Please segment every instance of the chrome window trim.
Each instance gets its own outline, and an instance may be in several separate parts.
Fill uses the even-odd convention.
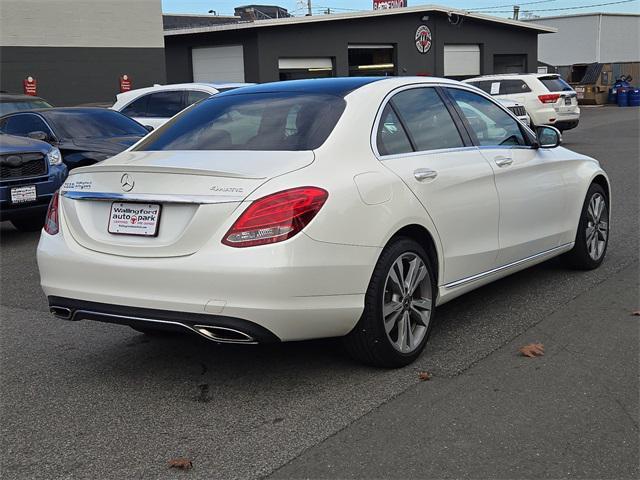
[[[220,196],[208,195],[190,195],[168,194],[138,194],[110,192],[102,192],[72,191],[61,191],[61,196],[74,200],[85,201],[114,201],[156,203],[191,204],[209,204],[232,203],[241,202],[245,196],[218,195]]]
[[[464,285],[486,277],[491,275],[539,258],[563,249],[567,250],[574,245],[574,242],[570,242],[536,254],[487,271],[468,277],[443,285],[444,289],[449,289]]]

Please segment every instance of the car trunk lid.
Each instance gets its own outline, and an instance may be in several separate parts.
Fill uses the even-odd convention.
[[[207,151],[163,151],[159,152],[126,152],[94,166],[74,170],[61,189],[61,209],[70,234],[83,247],[102,253],[134,257],[169,257],[193,254],[205,245],[229,218],[242,201],[257,188],[271,178],[305,167],[313,162],[313,152]],[[150,229],[146,235],[121,234],[114,226],[113,215],[122,213],[124,206],[154,210],[159,207],[156,235]],[[133,221],[127,212],[117,220]]]

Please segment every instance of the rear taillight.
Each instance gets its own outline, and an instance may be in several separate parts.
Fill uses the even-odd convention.
[[[561,95],[559,94],[543,94],[545,95],[540,95],[538,96],[539,100],[543,103],[554,103],[559,99]]]
[[[302,230],[315,216],[324,204],[328,196],[328,192],[320,188],[314,187],[299,187],[275,193],[254,201],[241,215],[222,239],[223,244],[234,247],[247,247],[280,242],[292,237]]]
[[[59,195],[57,191],[56,191],[51,199],[47,212],[44,227],[45,232],[51,235],[56,235],[59,231]]]

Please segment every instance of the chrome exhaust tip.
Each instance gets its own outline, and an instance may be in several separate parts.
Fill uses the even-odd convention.
[[[71,309],[64,307],[54,306],[50,306],[50,313],[51,313],[58,318],[65,320],[71,320],[72,318],[72,313]]]
[[[208,339],[214,341],[221,343],[244,344],[257,344],[258,342],[250,335],[235,329],[226,327],[202,325],[194,325],[192,328],[195,332]]]

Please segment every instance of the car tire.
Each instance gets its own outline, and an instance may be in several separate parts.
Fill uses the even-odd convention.
[[[608,196],[601,186],[594,183],[590,187],[585,198],[575,239],[575,244],[572,250],[565,254],[565,258],[570,267],[583,270],[590,270],[599,267],[603,261],[606,253],[609,237],[609,207]]]
[[[41,230],[43,228],[45,220],[45,215],[44,213],[40,215],[34,215],[20,218],[12,219],[11,222],[16,229],[23,232],[33,232]]]
[[[383,251],[376,265],[365,296],[365,307],[362,316],[354,329],[343,339],[346,349],[352,357],[359,361],[372,366],[390,368],[398,368],[412,363],[422,352],[427,342],[433,323],[436,292],[433,270],[428,256],[423,248],[412,239],[401,237],[392,241]]]

